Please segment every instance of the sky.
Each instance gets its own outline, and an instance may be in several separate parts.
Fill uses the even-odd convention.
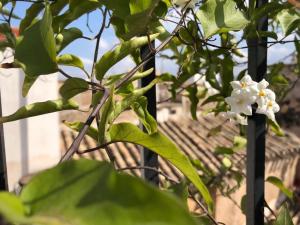
[[[79,39],[73,43],[63,50],[62,54],[73,54],[79,56],[82,60],[85,65],[86,70],[90,72],[92,65],[92,61],[96,42],[83,39]],[[91,32],[86,25],[87,21],[87,16],[83,16],[69,25],[68,27],[77,27],[81,29],[85,36],[92,37],[96,35],[100,26],[98,25],[102,23],[102,19],[100,11],[95,11],[90,14],[89,26],[91,30]],[[268,52],[268,64],[272,64],[281,61],[284,57],[288,55],[294,51],[294,43],[283,44],[278,44],[271,47]],[[113,27],[105,30],[100,43],[99,55],[98,58],[99,58],[107,51],[113,48],[119,42],[118,38],[114,35]],[[127,57],[112,68],[108,72],[108,74],[116,74],[123,73],[130,70],[134,65],[131,59]],[[176,74],[178,67],[171,60],[160,59],[155,62],[157,62],[157,69],[158,73],[165,72],[169,72]],[[15,13],[23,18],[27,9],[30,4],[19,2],[15,10]],[[83,73],[79,69],[67,67],[62,68],[73,76],[83,76]],[[172,30],[174,25],[165,23],[166,30]],[[247,49],[243,49],[242,51],[246,57],[240,60],[243,61],[247,61]],[[13,26],[18,26],[19,22],[17,19],[12,21]],[[293,40],[294,36],[290,34],[290,36],[284,40]],[[236,73],[244,67],[240,67],[235,69]],[[279,40],[284,36],[280,33],[278,34]],[[285,62],[289,62],[290,58],[285,60]],[[243,42],[242,45],[246,45]]]

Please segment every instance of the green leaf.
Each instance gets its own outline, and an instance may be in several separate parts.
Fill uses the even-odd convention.
[[[83,70],[84,70],[84,65],[80,58],[74,55],[70,54],[63,54],[65,55],[58,56],[57,59],[57,63],[61,65],[77,67]]]
[[[49,74],[57,72],[56,55],[55,43],[54,36],[51,25],[52,23],[52,17],[50,12],[49,7],[46,7],[44,15],[41,21],[37,22],[23,32],[23,36],[19,37],[16,47],[15,58],[22,66],[26,74],[30,76],[37,76],[45,74]]]
[[[215,34],[231,31],[235,31],[244,29],[249,22],[246,18],[243,12],[236,8],[236,4],[234,0],[207,0],[201,7],[197,14],[202,24],[205,34],[205,38],[209,38]]]
[[[299,21],[300,17],[298,13],[293,9],[284,9],[286,10],[282,10],[277,16],[277,18],[285,35],[286,36],[290,34],[296,27],[297,26],[299,25]]]
[[[4,192],[0,192],[0,214],[8,221],[12,223],[14,222],[19,223],[24,222],[25,218],[25,208],[22,203],[20,199],[14,195],[10,193]]]
[[[84,79],[78,78],[69,78],[71,79],[67,79],[62,86],[59,91],[60,95],[65,99],[69,99],[75,96],[80,93],[87,91],[89,88],[89,84]]]
[[[33,85],[37,79],[39,77],[35,76],[30,76],[25,74],[25,76],[22,88],[22,96],[25,97],[28,95],[30,89]]]
[[[65,29],[60,33],[58,34],[56,38],[57,50],[58,54],[60,52],[67,46],[77,39],[81,38],[83,35],[82,31],[77,28],[73,27],[72,28],[66,29]]]
[[[285,194],[286,196],[292,200],[293,198],[293,192],[291,191],[287,188],[285,186],[282,181],[278,178],[273,176],[269,176],[266,180],[266,182],[268,182],[274,185],[278,188],[279,188],[281,192]]]
[[[179,150],[177,146],[164,135],[159,131],[150,135],[146,134],[133,124],[127,123],[113,124],[109,132],[110,136],[110,143],[117,142],[128,142],[146,147],[151,150],[158,154],[169,161],[183,173],[196,187],[200,191],[209,208],[211,212],[213,208],[213,204],[212,199],[209,192],[206,187],[197,173],[197,170],[193,166],[189,159]],[[83,123],[77,122],[72,123],[68,122],[65,122],[66,125],[72,129],[78,132],[83,127]],[[87,133],[90,137],[97,141],[98,139],[98,130],[90,126]]]
[[[237,151],[245,148],[247,144],[247,139],[243,137],[239,136],[235,136],[234,139],[233,147],[234,151]]]
[[[153,151],[169,161],[183,173],[195,186],[199,191],[207,204],[210,210],[214,209],[212,199],[208,190],[198,175],[196,170],[193,166],[189,160],[178,148],[172,141],[160,132],[155,133],[148,135],[140,130],[139,128],[132,124],[129,123],[113,124],[110,130],[110,137],[112,142],[128,142],[143,146]]]
[[[72,122],[64,121],[64,123],[65,125],[73,130],[77,131],[78,133],[81,130],[84,124],[81,122]],[[90,126],[86,134],[90,137],[97,141],[98,141],[98,130],[95,128],[91,126]]]
[[[102,92],[104,91],[99,91],[95,93],[92,95],[92,101],[91,106],[93,107],[97,105],[100,101],[102,98],[104,93]]]
[[[29,27],[34,21],[34,20],[44,8],[45,7],[44,4],[33,4],[26,10],[26,14],[23,20],[21,21],[19,29],[21,35],[23,33],[25,29]]]
[[[39,102],[27,105],[22,107],[14,113],[13,114],[8,116],[0,117],[0,123],[4,123],[22,119],[50,113],[65,110],[74,109],[78,109],[78,105],[75,102],[71,101],[65,101],[60,99],[60,100],[41,102]]]
[[[105,103],[101,111],[100,121],[98,121],[99,125],[98,130],[99,128],[98,137],[97,139],[96,139],[100,145],[105,143],[105,141],[108,141],[108,136],[107,132],[109,128],[110,124],[109,123],[109,117],[113,112],[115,104],[114,101],[114,86],[111,91],[111,93],[108,99]]]
[[[143,96],[142,95],[132,106],[132,107],[134,111],[146,129],[149,134],[151,134],[157,132],[157,123],[156,121],[148,111],[147,107],[148,103],[147,98]]]
[[[191,103],[190,109],[192,117],[195,120],[197,120],[197,108],[199,101],[198,97],[197,96],[198,90],[197,85],[192,85],[194,86],[191,86],[187,88],[186,89],[188,93],[188,97]]]
[[[130,40],[122,43],[113,50],[108,52],[104,54],[100,60],[97,63],[95,67],[96,71],[96,76],[99,81],[102,80],[107,71],[114,65],[121,60],[134,51],[138,48],[148,43],[148,38],[146,37],[135,37],[137,38],[133,38]],[[155,34],[150,36],[150,40],[154,40],[159,34]]]
[[[235,153],[233,149],[233,148],[224,147],[220,146],[216,147],[214,152],[216,153],[214,154],[227,155],[231,155]]]
[[[230,168],[232,166],[232,162],[231,161],[228,157],[224,157],[222,160],[223,167],[224,165],[225,167],[226,168]]]
[[[275,225],[294,225],[294,224],[288,210],[286,206],[283,206],[281,209],[279,214],[274,224]]]
[[[285,134],[284,131],[283,131],[278,123],[268,119],[267,122],[267,123],[271,128],[272,132],[273,132],[278,136],[282,137],[286,135]]]
[[[97,1],[99,0],[83,0],[85,1],[79,0],[70,0],[69,8],[65,13],[54,18],[53,25],[55,32],[59,32],[59,31],[64,29],[67,25],[71,23],[85,14],[89,13],[97,9],[97,8],[102,5]]]
[[[247,197],[248,196],[244,195],[243,196],[241,199],[241,203],[240,204],[241,210],[244,215],[246,215],[247,211],[246,207],[247,209],[247,201],[246,203],[247,199]]]
[[[29,184],[25,186],[20,195],[20,200],[10,194],[0,194],[9,198],[1,198],[0,205],[0,213],[4,215],[6,219],[11,219],[10,222],[14,224],[64,225],[76,224],[77,225],[131,225],[135,224],[152,225],[195,225],[200,224],[190,214],[186,208],[179,199],[169,193],[163,192],[151,185],[146,183],[140,179],[123,173],[117,173],[109,163],[83,159],[78,160],[69,161],[42,172],[33,178]],[[167,213],[161,209],[169,209]],[[22,209],[26,207],[26,213]],[[11,205],[16,203],[17,207]],[[9,212],[8,205],[12,212]]]

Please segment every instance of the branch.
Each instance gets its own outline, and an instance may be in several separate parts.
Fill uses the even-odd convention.
[[[82,128],[72,144],[63,157],[61,158],[60,163],[68,160],[77,152],[81,142],[93,121],[96,117],[102,107],[109,97],[111,92],[106,89],[105,88],[104,93],[104,94],[99,104],[95,107]],[[187,12],[186,10],[179,23],[168,38],[155,49],[155,52],[153,52],[149,54],[145,57],[145,60],[138,65],[129,72],[121,79],[119,81],[116,85],[116,90],[118,89],[125,83],[148,62],[171,41],[176,34],[179,30],[183,22]]]
[[[163,176],[168,180],[174,183],[178,184],[179,182],[176,180],[175,180],[167,175],[161,171],[155,168],[146,166],[131,166],[133,167],[128,167],[116,169],[119,171],[130,170],[137,170],[144,169],[153,171],[157,173],[158,173]]]

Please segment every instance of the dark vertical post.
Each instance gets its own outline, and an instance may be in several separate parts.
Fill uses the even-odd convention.
[[[144,147],[141,151],[141,166],[150,167],[157,169],[158,169],[158,155],[155,153]],[[155,119],[157,114],[156,97],[156,88],[155,86],[149,90],[145,95],[147,97],[148,101],[148,110],[151,115],[152,115]],[[151,68],[154,68],[153,72],[148,76],[144,78],[142,78],[141,82],[141,86],[144,87],[148,85],[153,79],[155,79],[156,74],[155,61],[155,57],[153,57],[143,68],[144,72],[145,71]],[[148,181],[154,184],[154,185],[158,185],[159,183],[159,177],[157,172],[153,170],[149,170],[146,169],[142,170],[142,176]],[[151,54],[151,49],[149,45],[146,45],[141,48],[141,58],[144,59],[150,54]],[[152,47],[155,48],[155,43],[153,42],[155,41],[151,42]]]
[[[3,126],[4,125],[0,124],[0,191],[7,190],[8,190],[7,172],[6,167],[6,160],[5,151],[4,134]],[[0,118],[2,115],[1,98],[1,92],[0,95]]]
[[[266,116],[254,113],[248,120],[247,137],[247,225],[264,225],[264,191],[265,169],[265,145],[266,123]],[[263,79],[266,73],[267,67],[267,38],[250,38],[247,40],[248,44],[248,72],[254,81],[259,81]],[[257,30],[266,31],[268,30],[267,16],[264,16],[257,21]],[[268,0],[257,0],[256,4],[256,8],[259,8],[268,2]],[[250,0],[250,6],[254,1],[255,0]]]

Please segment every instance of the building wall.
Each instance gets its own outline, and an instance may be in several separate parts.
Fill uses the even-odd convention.
[[[58,112],[46,115],[40,116],[4,124],[4,133],[6,153],[6,157],[9,182],[9,188],[12,189],[19,179],[21,177],[56,164],[58,162],[60,155],[59,143],[60,139],[58,129],[59,131],[59,117]],[[57,88],[57,75],[41,76],[33,86],[26,98],[21,97],[21,89],[24,77],[24,74],[18,69],[10,69],[8,70],[0,69],[0,86],[3,116],[12,114],[19,108],[24,105],[39,101],[54,100],[58,98]]]

